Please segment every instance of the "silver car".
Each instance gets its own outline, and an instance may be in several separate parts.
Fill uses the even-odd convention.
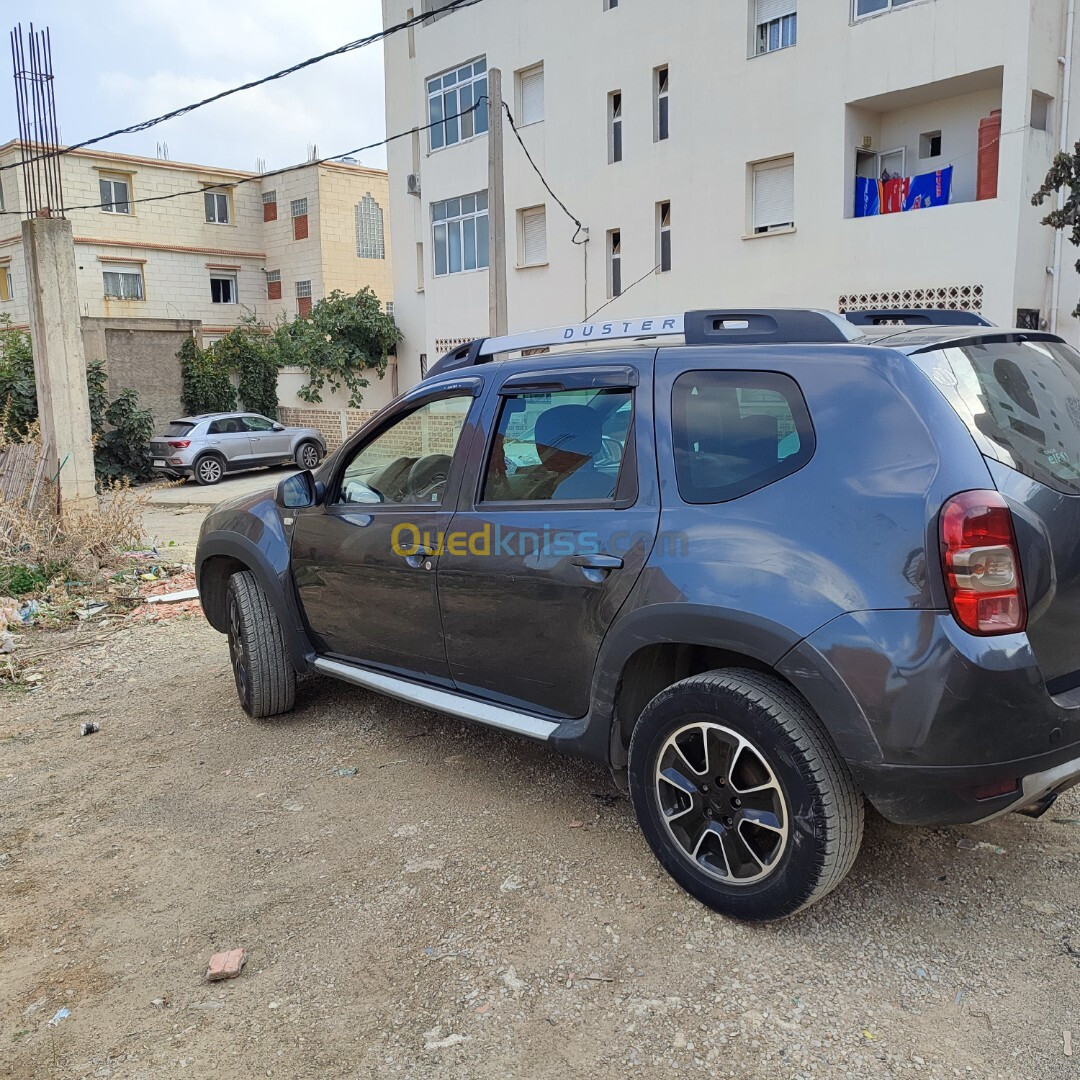
[[[206,485],[218,483],[226,474],[262,467],[294,463],[304,469],[315,469],[327,453],[326,441],[318,429],[289,427],[260,415],[235,412],[206,414],[173,420],[165,431],[152,439],[149,450],[153,471],[176,478],[193,476],[198,484]]]

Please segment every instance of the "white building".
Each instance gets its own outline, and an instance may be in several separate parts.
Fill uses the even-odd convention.
[[[447,0],[382,0],[387,26],[429,7],[433,21],[386,41],[387,123],[390,135],[435,122],[435,127],[389,145],[390,204],[398,256],[395,267],[396,316],[406,336],[398,355],[402,387],[455,343],[489,333],[487,102],[467,117],[446,121],[487,94],[486,71],[501,69],[504,95],[526,146],[551,188],[587,230],[587,242],[542,184],[508,126],[504,136],[508,331],[583,320],[605,305],[605,318],[681,311],[704,306],[974,307],[998,324],[1042,325],[1077,339],[1072,312],[1080,292],[1073,248],[1055,251],[1055,237],[1031,203],[1064,136],[1070,147],[1080,136],[1080,108],[1064,108],[1080,87],[1080,71],[1071,87],[1075,42],[1066,44],[1068,0],[492,0],[439,15]],[[855,217],[857,177],[931,175],[927,189],[934,203],[952,168],[951,202],[900,213]],[[1062,281],[1055,304],[1055,266]]]

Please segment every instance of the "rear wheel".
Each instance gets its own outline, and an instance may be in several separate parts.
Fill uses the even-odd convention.
[[[311,441],[308,441],[303,443],[297,448],[295,458],[297,465],[303,469],[312,470],[318,466],[321,460],[321,452],[319,447]]]
[[[254,575],[248,570],[231,575],[227,591],[228,635],[231,660],[236,688],[243,709],[253,718],[264,718],[288,712],[294,707],[296,678],[277,616]]]
[[[225,470],[223,461],[215,455],[210,454],[199,458],[194,465],[193,474],[198,484],[203,485],[212,485],[218,483],[223,477]]]
[[[697,899],[723,914],[756,922],[788,916],[824,897],[848,874],[860,847],[864,821],[861,795],[814,713],[785,683],[760,672],[732,668],[690,677],[664,690],[646,706],[635,728],[629,754],[630,791],[638,820],[650,846],[670,875]]]

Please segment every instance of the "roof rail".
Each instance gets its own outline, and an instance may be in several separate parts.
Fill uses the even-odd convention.
[[[994,326],[989,321],[975,312],[962,310],[924,309],[874,309],[870,310],[846,312],[844,316],[851,323],[858,326],[883,326],[894,325],[917,326]]]
[[[494,355],[566,344],[591,344],[605,341],[680,336],[690,345],[715,344],[839,343],[859,340],[861,336],[851,323],[834,313],[815,309],[704,309],[677,315],[568,325],[501,337],[474,340],[441,357],[429,371],[428,378],[451,371],[484,363]]]

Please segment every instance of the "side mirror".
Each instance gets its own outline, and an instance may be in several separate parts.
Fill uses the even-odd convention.
[[[272,430],[276,432],[285,431],[285,426],[279,422],[274,422]]]
[[[325,486],[321,481],[316,481],[311,471],[304,471],[283,479],[278,486],[276,494],[276,502],[278,506],[287,509],[305,508],[319,505],[325,496]]]

